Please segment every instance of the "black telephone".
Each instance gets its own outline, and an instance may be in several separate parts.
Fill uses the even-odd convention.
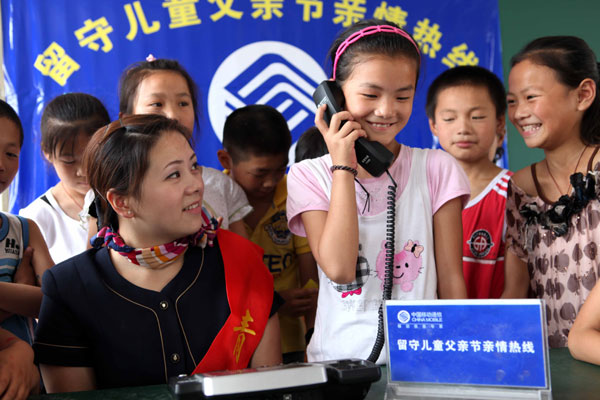
[[[355,149],[358,163],[370,174],[375,177],[381,176],[388,168],[392,164],[394,156],[388,149],[379,142],[371,141],[361,137],[355,143]],[[327,104],[327,109],[325,112],[325,121],[329,124],[333,115],[342,110],[344,99],[343,93],[336,81],[325,80],[318,86],[313,94],[313,99],[318,108],[323,104]]]
[[[174,397],[179,400],[220,399],[258,400],[269,399],[284,400],[289,399],[322,400],[337,398],[343,398],[347,400],[363,400],[369,390],[371,383],[379,380],[381,376],[381,370],[379,366],[369,361],[357,359],[343,359],[313,363],[297,363],[267,367],[263,367],[232,371],[221,371],[192,375],[182,375],[170,379],[169,388]]]

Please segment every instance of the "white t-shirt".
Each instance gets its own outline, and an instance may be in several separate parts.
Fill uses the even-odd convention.
[[[320,282],[315,330],[307,349],[308,361],[317,361],[355,357],[366,359],[370,354],[377,335],[378,310],[382,300],[382,291],[385,266],[386,220],[387,215],[386,200],[390,178],[385,174],[380,177],[360,180],[370,194],[370,207],[365,208],[366,194],[360,186],[356,184],[359,230],[359,253],[356,269],[356,279],[353,283],[341,285],[331,281],[322,270],[318,268]],[[413,149],[403,146],[400,155],[389,170],[398,185],[396,200],[394,271],[392,299],[436,299],[437,279],[434,252],[433,229],[433,214],[446,202],[457,197],[463,197],[463,204],[468,201],[470,191],[468,179],[456,161],[446,154],[435,150]],[[328,155],[317,159],[307,160],[292,166],[288,178],[288,220],[296,223],[289,226],[293,233],[303,234],[304,230],[299,215],[304,211],[327,208],[331,191],[332,175],[330,171],[331,159]],[[307,193],[319,192],[319,200],[308,200]],[[386,363],[386,351],[382,351],[377,362]],[[321,199],[325,199],[327,204],[316,205]]]
[[[203,205],[207,210],[211,216],[219,217],[223,217],[222,228],[229,229],[229,225],[234,222],[241,220],[252,211],[252,207],[249,203],[246,195],[244,191],[232,178],[220,171],[213,168],[202,166],[202,178],[204,182],[204,188]]]
[[[19,215],[33,220],[39,227],[47,245],[51,256],[55,263],[61,262],[86,250],[86,244],[88,233],[88,222],[87,218],[81,218],[76,220],[68,216],[60,207],[52,194],[52,188],[39,197],[26,207],[19,211]]]

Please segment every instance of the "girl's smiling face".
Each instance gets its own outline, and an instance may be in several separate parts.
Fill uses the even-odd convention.
[[[354,66],[351,74],[342,84],[345,100],[345,107],[366,132],[369,140],[374,140],[380,142],[392,151],[398,146],[395,137],[405,126],[411,114],[414,96],[416,88],[417,68],[416,61],[404,56],[389,57],[391,56],[364,54]]]
[[[200,169],[196,159],[196,155],[186,139],[181,133],[174,131],[163,132],[149,154],[149,165],[143,179],[139,198],[130,198],[131,209],[134,217],[130,219],[132,229],[128,232],[134,232],[135,247],[145,247],[163,244],[196,232],[201,228],[203,221],[201,213],[203,192],[204,187]]]
[[[157,70],[147,75],[139,84],[133,104],[133,114],[159,114],[178,121],[182,125],[189,130],[190,134],[193,132],[195,120],[195,112],[193,107],[192,98],[187,82],[183,76],[177,72],[165,70]]]
[[[509,90],[507,96],[509,119],[523,137],[527,146],[545,149],[552,149],[557,147],[565,141],[573,138],[579,139],[583,111],[578,109],[578,91],[565,85],[559,81],[554,70],[546,66],[535,64],[528,60],[524,60],[513,67],[509,76]]]

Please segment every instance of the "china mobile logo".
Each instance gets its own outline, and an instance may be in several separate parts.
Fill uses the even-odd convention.
[[[410,312],[406,310],[400,310],[397,314],[397,319],[399,323],[398,327],[406,326],[408,328],[443,328],[443,316],[441,311],[414,311]]]
[[[410,321],[410,316],[409,312],[405,310],[402,310],[397,313],[397,318],[399,322],[404,324]]]
[[[304,130],[313,125],[315,107],[312,96],[314,89],[326,76],[319,64],[309,54],[298,48],[286,43],[275,41],[263,41],[252,43],[240,48],[227,57],[221,64],[215,73],[210,86],[208,96],[208,112],[211,125],[218,138],[222,141],[222,132],[225,120],[233,110],[251,104],[265,104],[274,107],[286,117],[294,143]],[[292,146],[290,154],[295,150]]]

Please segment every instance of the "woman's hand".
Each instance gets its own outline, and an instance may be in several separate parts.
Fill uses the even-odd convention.
[[[353,116],[347,111],[338,112],[333,115],[329,127],[323,116],[328,105],[324,104],[317,109],[315,116],[315,124],[323,136],[328,149],[331,156],[333,165],[344,165],[357,169],[357,161],[353,143],[360,137],[366,137],[366,133],[358,122],[354,121]]]

